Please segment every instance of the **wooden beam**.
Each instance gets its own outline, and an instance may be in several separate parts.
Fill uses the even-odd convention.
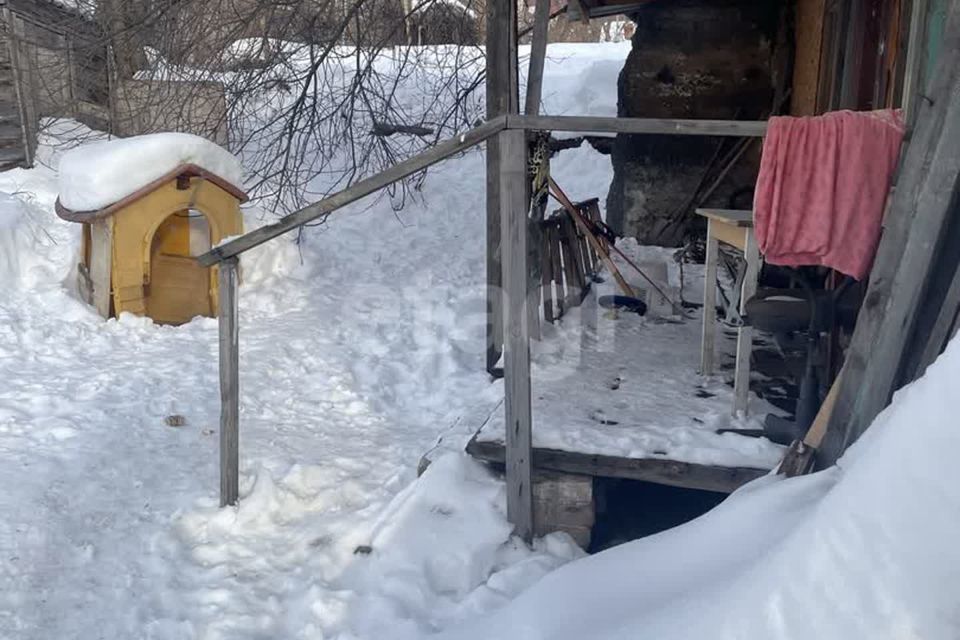
[[[219,264],[219,367],[221,404],[220,423],[220,507],[236,504],[238,497],[239,471],[239,444],[238,440],[239,416],[239,369],[238,320],[238,257],[229,257]]]
[[[503,242],[503,302],[505,398],[507,507],[508,520],[514,525],[516,534],[528,541],[533,537],[533,521],[531,459],[532,426],[527,273],[527,222],[528,200],[526,194],[526,137],[524,131],[503,131],[499,137],[500,165],[500,203],[501,235]]]
[[[505,128],[529,130],[553,130],[578,132],[731,136],[764,136],[766,129],[766,121],[691,120],[568,116],[525,116],[510,114],[496,117],[465,133],[441,143],[337,193],[286,216],[275,223],[266,225],[232,240],[198,257],[198,262],[203,266],[209,266],[228,257],[235,256],[353,202],[393,183],[480,143],[491,139]],[[488,186],[490,177],[490,169],[488,165]],[[491,251],[496,256],[498,248]]]
[[[527,190],[530,200],[529,232],[528,245],[531,250],[531,258],[528,265],[528,292],[531,302],[528,308],[531,337],[535,340],[541,340],[540,316],[537,304],[532,303],[540,298],[542,292],[545,302],[547,293],[541,285],[542,277],[541,271],[542,253],[546,251],[542,226],[545,212],[546,198],[537,198],[534,192],[533,177],[527,182]],[[542,85],[548,32],[550,8],[550,0],[537,0],[535,11],[525,99],[525,114],[536,115],[539,111],[542,94]],[[542,159],[549,166],[549,157]],[[550,321],[545,315],[544,320]]]
[[[890,400],[905,356],[905,348],[912,333],[920,300],[933,263],[938,239],[945,226],[960,174],[960,0],[951,0],[937,73],[931,78],[926,100],[918,100],[914,130],[903,154],[899,173],[868,287],[847,356],[844,375],[817,462],[818,466],[829,466],[861,435]]]
[[[525,114],[529,116],[538,115],[542,96],[542,90],[543,74],[550,16],[550,0],[537,0],[535,11],[525,101]]]
[[[196,259],[203,266],[210,266],[229,257],[235,256],[340,208],[451,156],[464,151],[499,133],[505,127],[505,119],[502,115],[455,137],[438,144],[397,164],[382,172],[362,180],[343,190],[284,217],[275,223],[261,227],[214,248]]]
[[[659,458],[631,458],[557,450],[537,447],[532,450],[533,467],[539,470],[550,470],[599,477],[631,479],[671,486],[726,493],[730,493],[748,482],[768,474],[769,470],[745,467],[725,467],[697,464]],[[467,445],[466,451],[475,458],[497,464],[504,464],[505,454],[504,446],[501,442],[478,441],[475,436]]]
[[[765,135],[767,127],[767,121],[684,119],[642,118],[597,117],[591,116],[548,116],[508,115],[506,125],[507,129],[543,130],[599,134],[608,133],[697,135],[745,137],[761,137]]]

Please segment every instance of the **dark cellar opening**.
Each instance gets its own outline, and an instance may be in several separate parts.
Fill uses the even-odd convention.
[[[692,520],[721,503],[728,495],[722,493],[670,486],[634,480],[596,477],[593,482],[596,501],[596,517],[589,552],[595,553],[616,545],[660,532]]]

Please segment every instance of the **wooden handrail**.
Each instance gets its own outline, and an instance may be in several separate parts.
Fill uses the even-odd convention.
[[[261,227],[218,246],[196,259],[203,266],[210,266],[227,258],[237,255],[338,209],[438,162],[478,144],[506,129],[541,130],[574,132],[759,137],[766,135],[767,121],[712,120],[573,116],[531,116],[511,114],[496,117],[473,129],[436,145],[386,170],[286,216],[272,224]]]
[[[507,129],[541,130],[587,133],[659,134],[676,135],[693,135],[751,137],[762,137],[766,134],[767,122],[762,120],[718,120],[696,119],[634,118],[581,116],[536,116],[512,114],[507,116]]]
[[[506,121],[505,116],[498,116],[471,130],[436,145],[375,175],[360,181],[345,189],[286,216],[272,224],[263,226],[231,240],[198,257],[198,262],[203,266],[209,266],[242,253],[368,195],[451,156],[471,148],[504,130]]]

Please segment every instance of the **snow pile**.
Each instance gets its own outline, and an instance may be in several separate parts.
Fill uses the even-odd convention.
[[[35,288],[51,283],[56,286],[66,277],[79,243],[79,227],[72,229],[51,223],[52,211],[35,202],[0,191],[0,282],[2,287]]]
[[[960,433],[956,426],[955,389],[960,370],[960,341],[955,340],[922,379],[901,391],[837,468],[790,480],[768,477],[747,485],[713,511],[690,523],[571,564],[547,577],[494,616],[443,637],[457,640],[523,638],[579,640],[583,638],[731,639],[951,639],[960,636],[960,467],[956,462]]]
[[[208,572],[188,567],[182,581],[188,592],[181,596],[192,620],[214,637],[261,633],[277,637],[362,637],[419,638],[452,619],[458,619],[499,606],[563,562],[584,555],[567,536],[554,535],[540,541],[533,552],[513,539],[503,513],[503,486],[481,465],[461,453],[439,457],[418,482],[407,487],[366,527],[330,527],[328,511],[333,504],[355,504],[362,500],[363,486],[343,478],[337,467],[296,464],[279,478],[262,468],[248,477],[238,508],[222,510],[214,505],[183,515],[174,526],[181,546],[195,564],[212,569]],[[253,580],[260,584],[260,590],[245,598],[219,596]],[[281,598],[265,602],[259,597],[264,587]],[[161,625],[171,631],[177,626],[167,619]]]
[[[243,185],[243,168],[238,159],[225,149],[201,137],[187,133],[167,132],[88,143],[65,153],[59,162],[60,200],[64,206],[75,211],[90,211],[109,206],[184,164],[194,164],[238,187]]]

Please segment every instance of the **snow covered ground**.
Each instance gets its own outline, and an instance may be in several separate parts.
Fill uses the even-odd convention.
[[[566,536],[552,535],[528,548],[509,536],[502,482],[457,450],[499,403],[503,388],[483,374],[483,155],[473,151],[430,170],[419,201],[395,215],[386,199],[360,202],[306,235],[303,245],[277,241],[244,256],[241,295],[241,502],[237,508],[217,508],[217,406],[216,321],[201,318],[175,329],[128,316],[105,322],[70,293],[80,227],[55,218],[56,174],[52,167],[0,174],[0,453],[0,639],[419,638],[440,632],[451,638],[956,638],[957,628],[959,483],[951,392],[960,369],[957,344],[927,378],[907,389],[839,469],[789,481],[768,477],[746,487],[716,510],[685,526],[584,559]],[[547,67],[546,113],[609,114],[615,112],[615,78],[628,46],[597,45],[562,48]],[[558,181],[574,199],[603,195],[611,175],[609,160],[586,148],[562,153],[552,165]],[[441,438],[432,466],[415,481],[417,459]],[[183,426],[166,426],[165,417],[184,415]],[[248,210],[250,225],[259,223],[261,211]]]
[[[70,292],[81,227],[55,217],[56,173],[49,167],[0,175],[0,484],[0,638],[135,638],[414,637],[499,605],[555,567],[581,554],[568,539],[555,535],[530,550],[510,539],[501,483],[457,450],[501,400],[503,388],[484,373],[483,154],[477,150],[430,169],[420,201],[395,214],[386,199],[361,202],[310,233],[299,248],[288,237],[244,256],[241,295],[241,503],[237,509],[217,509],[218,388],[215,320],[202,318],[180,327],[160,327],[134,316],[104,322]],[[615,107],[615,79],[629,46],[595,45],[558,51],[548,67],[548,111],[611,112]],[[609,159],[586,148],[567,152],[555,165],[558,179],[575,199],[603,194],[611,176]],[[415,485],[417,461],[442,436],[451,457],[439,459]],[[175,413],[186,417],[182,427],[167,427],[164,418]],[[263,212],[250,209],[248,223],[258,225]],[[58,159],[45,148],[45,161],[54,168]]]

